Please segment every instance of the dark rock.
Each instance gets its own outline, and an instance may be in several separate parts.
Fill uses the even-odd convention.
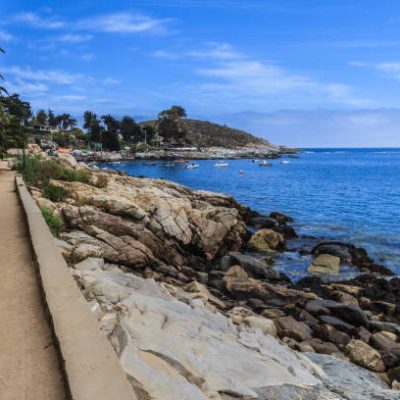
[[[233,261],[232,265],[239,264],[247,273],[255,278],[261,279],[265,279],[274,281],[281,280],[281,274],[273,269],[269,266],[263,263],[251,256],[236,252],[230,252],[229,255]]]
[[[336,345],[332,343],[328,342],[325,342],[319,339],[314,338],[304,342],[310,345],[315,351],[316,352],[320,354],[324,354],[331,355],[336,353],[340,353],[340,351]]]
[[[306,341],[312,338],[312,332],[309,326],[302,322],[296,321],[292,316],[285,317],[279,318],[274,321],[278,331],[278,335],[282,338],[286,336],[294,339],[298,341]]]
[[[380,352],[383,363],[384,362],[386,369],[389,369],[397,367],[400,365],[400,361],[399,357],[398,357],[392,353],[383,351]]]
[[[368,343],[372,334],[364,327],[362,326],[358,328],[357,329],[355,333],[356,338],[357,338],[364,341],[364,342]]]
[[[318,305],[327,308],[331,311],[331,314],[335,314],[335,316],[338,316],[347,322],[352,324],[356,326],[368,326],[368,319],[365,313],[358,306],[339,303],[334,301],[328,300],[313,300],[309,302],[308,301],[307,305]]]
[[[369,321],[369,327],[374,330],[386,331],[394,333],[398,335],[400,335],[400,327],[398,324],[394,323],[387,322],[381,321]]]
[[[323,323],[328,324],[339,330],[348,333],[354,332],[355,328],[354,326],[350,324],[345,322],[339,318],[328,315],[322,315],[318,317]]]
[[[305,307],[305,310],[310,313],[317,316],[322,315],[330,315],[330,313],[329,309],[317,303],[308,302]]]
[[[352,295],[341,291],[332,291],[330,297],[334,300],[344,304],[352,304],[358,306],[358,302],[356,298]]]
[[[316,256],[323,254],[328,254],[339,257],[341,261],[341,263],[356,266],[362,271],[364,271],[386,275],[393,276],[394,274],[391,270],[384,266],[375,264],[373,260],[368,255],[365,249],[357,247],[350,243],[346,243],[338,241],[322,241],[313,248],[312,253]]]
[[[392,340],[387,336],[379,332],[371,335],[369,343],[376,349],[382,351],[390,352],[397,356],[398,357],[400,357],[400,344]]]
[[[323,340],[332,342],[341,347],[345,346],[351,339],[349,335],[334,328],[333,326],[325,324],[317,325],[313,326],[313,332],[315,336]]]
[[[265,303],[261,300],[252,298],[247,301],[247,305],[252,309],[258,313],[260,313],[267,307]]]
[[[213,278],[215,279],[209,279],[208,284],[210,287],[222,292],[225,290],[225,282],[221,279],[217,279]]]
[[[272,218],[278,221],[279,222],[288,223],[293,222],[293,218],[284,214],[277,212],[273,212],[269,214],[269,218]]]
[[[398,381],[400,381],[400,367],[396,367],[388,371],[388,376],[391,382],[395,380]]]
[[[396,304],[391,303],[383,301],[373,301],[371,304],[373,308],[378,310],[382,312],[386,315],[394,315],[396,312],[396,308],[397,308]]]

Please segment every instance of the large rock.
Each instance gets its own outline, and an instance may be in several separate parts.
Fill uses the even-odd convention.
[[[66,224],[69,229],[82,231],[108,245],[108,261],[136,267],[162,263],[178,266],[191,265],[201,271],[211,261],[227,252],[239,250],[242,246],[247,233],[244,219],[247,211],[230,197],[208,192],[191,190],[180,185],[165,181],[134,178],[110,174],[106,190],[78,182],[61,182],[68,193],[64,203],[58,204]]]
[[[308,268],[308,273],[319,273],[334,274],[338,274],[340,270],[340,258],[338,257],[327,254],[321,254],[313,260]]]
[[[277,328],[278,335],[282,338],[286,336],[294,339],[298,341],[306,341],[312,339],[312,332],[309,326],[302,322],[296,321],[292,316],[285,317],[279,318],[275,321]]]
[[[371,370],[377,372],[382,372],[385,370],[385,366],[379,353],[374,349],[370,346],[364,342],[360,340],[352,340],[347,344],[346,349],[349,355],[351,361],[363,367]]]
[[[231,252],[223,258],[223,263],[227,266],[232,266],[236,264],[240,265],[246,273],[255,278],[271,280],[279,280],[283,278],[280,273],[276,271],[268,265],[264,263],[249,255],[236,252]]]
[[[262,251],[269,252],[279,250],[283,250],[285,242],[283,235],[277,232],[270,229],[260,229],[253,234],[248,243],[249,249],[257,251]]]

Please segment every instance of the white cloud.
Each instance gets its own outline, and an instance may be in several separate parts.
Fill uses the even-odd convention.
[[[138,33],[142,32],[155,33],[167,33],[168,31],[166,25],[170,20],[153,18],[149,16],[126,12],[106,14],[79,20],[76,25],[77,29],[95,31],[113,33]]]
[[[66,24],[60,20],[53,17],[42,17],[36,13],[30,12],[24,12],[16,15],[13,20],[17,22],[23,23],[37,28],[52,29],[57,29],[61,28]]]
[[[188,52],[197,59],[201,54],[207,61],[206,67],[199,67],[194,71],[199,75],[209,80],[197,85],[197,90],[209,100],[213,98],[226,98],[237,103],[264,106],[266,102],[271,100],[273,96],[286,96],[286,101],[294,101],[306,103],[307,101],[324,102],[359,107],[373,104],[370,100],[361,98],[355,95],[351,87],[342,83],[328,82],[322,82],[304,74],[293,72],[278,65],[257,60],[237,51],[231,46],[224,44],[215,44],[214,48],[209,47],[207,51],[201,52]]]
[[[354,61],[349,63],[352,66],[358,67],[371,68],[384,73],[387,76],[394,79],[399,80],[400,80],[400,61],[384,62],[374,63],[366,62]]]
[[[180,55],[175,53],[162,50],[159,50],[152,53],[150,55],[156,58],[171,60],[176,60],[181,58],[181,56]]]
[[[15,40],[15,37],[11,34],[5,31],[1,30],[0,31],[0,41],[3,42],[9,42]]]
[[[88,35],[76,34],[69,33],[52,39],[60,42],[71,43],[78,43],[88,41],[92,39],[93,37],[92,35]]]
[[[72,74],[68,72],[60,70],[33,70],[29,67],[23,68],[19,66],[11,66],[7,67],[2,67],[3,72],[17,78],[22,79],[33,81],[49,82],[57,84],[66,85],[81,81],[88,78],[81,74]]]
[[[187,55],[195,58],[206,59],[208,58],[225,60],[234,59],[239,59],[243,57],[243,55],[235,50],[230,44],[226,43],[212,42],[208,42],[204,48],[193,51],[188,52]]]

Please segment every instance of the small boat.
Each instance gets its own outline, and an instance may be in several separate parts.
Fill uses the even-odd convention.
[[[260,161],[259,164],[260,167],[271,167],[272,165],[273,164],[265,160],[262,161]]]
[[[175,163],[173,162],[168,162],[163,165],[166,167],[175,167]]]
[[[282,163],[280,164],[290,164],[290,161],[286,160],[284,160],[280,162]]]
[[[252,162],[254,163],[258,163],[261,161],[257,159],[253,159]]]
[[[119,165],[122,163],[119,161],[115,161],[110,163],[113,165]]]
[[[239,175],[244,175],[244,171],[242,170],[241,169],[239,173],[241,174]]]
[[[183,160],[178,159],[178,160],[173,161],[176,163],[188,163],[188,161],[187,160]]]
[[[156,162],[144,162],[143,165],[146,166],[153,166],[157,164]]]
[[[199,164],[192,163],[190,164],[185,165],[185,167],[183,168],[188,169],[194,169],[199,168]]]
[[[230,165],[226,162],[221,161],[221,162],[216,163],[215,166],[216,167],[222,168],[227,167]]]

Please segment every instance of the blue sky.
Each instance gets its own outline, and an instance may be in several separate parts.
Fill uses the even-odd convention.
[[[140,119],[155,117],[160,110],[175,104],[184,105],[190,117],[206,119],[244,129],[279,144],[308,147],[317,146],[400,146],[400,3],[396,0],[210,0],[154,0],[120,1],[88,0],[57,2],[34,0],[1,1],[0,44],[7,52],[1,59],[1,68],[8,91],[19,93],[32,103],[34,109],[50,107],[57,112],[69,112],[78,118],[86,109],[118,116],[128,114]]]

